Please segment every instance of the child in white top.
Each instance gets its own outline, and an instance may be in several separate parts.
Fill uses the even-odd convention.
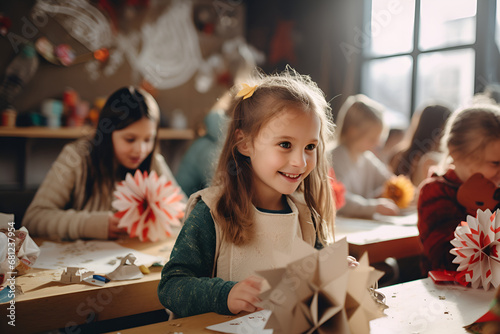
[[[339,111],[337,125],[337,146],[332,152],[333,165],[337,179],[344,184],[346,191],[345,195],[346,203],[337,213],[347,216],[370,218],[375,212],[386,215],[395,215],[399,213],[399,209],[392,200],[380,197],[384,184],[392,175],[386,165],[379,160],[371,151],[378,143],[384,130],[384,125],[382,119],[383,107],[374,101],[363,95],[359,94],[348,98]]]

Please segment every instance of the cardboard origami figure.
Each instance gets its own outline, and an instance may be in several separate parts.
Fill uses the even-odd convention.
[[[107,275],[111,280],[127,280],[138,279],[144,276],[143,275],[139,267],[134,264],[136,258],[131,252],[124,257],[122,259],[120,263],[116,269],[112,272]]]
[[[343,239],[319,251],[304,242],[302,247],[293,251],[298,253],[291,257],[297,259],[282,268],[256,272],[266,279],[271,288],[261,294],[262,303],[258,306],[273,311],[265,328],[273,328],[274,333],[369,333],[369,321],[384,315],[371,295],[369,289],[383,274],[368,265],[367,255],[362,257],[357,268],[348,268],[347,255],[347,241]]]
[[[62,273],[60,281],[64,283],[81,283],[87,278],[92,276],[94,272],[92,271],[87,271],[87,270],[83,268],[73,267],[67,267],[65,271]]]

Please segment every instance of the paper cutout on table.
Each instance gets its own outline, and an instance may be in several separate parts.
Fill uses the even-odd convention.
[[[500,283],[500,259],[499,255],[500,247],[500,221],[499,210],[492,214],[490,210],[483,211],[477,209],[477,218],[471,216],[467,216],[467,222],[462,222],[456,229],[454,233],[455,237],[450,243],[455,247],[449,252],[456,256],[452,263],[459,264],[457,279],[461,279],[471,283],[472,288],[477,288],[481,286],[486,290],[492,285],[496,288]]]
[[[411,211],[404,215],[392,216],[383,215],[376,213],[373,215],[373,219],[378,222],[396,225],[405,226],[416,226],[418,221],[418,215],[417,211]]]
[[[500,333],[500,289],[498,287],[493,300],[488,311],[473,323],[464,327],[467,332],[475,334],[480,333]]]
[[[66,284],[75,283],[81,283],[84,279],[88,277],[93,277],[91,276],[95,273],[93,271],[89,271],[83,268],[75,267],[67,267],[66,269],[61,275],[60,281],[63,283],[68,283]]]
[[[397,175],[399,176],[394,176],[387,180],[384,186],[382,197],[388,198],[393,200],[399,208],[406,208],[411,203],[414,198],[415,192],[415,188],[410,180],[406,176],[402,175]]]
[[[15,231],[14,215],[0,214],[0,286],[6,286],[12,275],[22,275],[27,273],[33,266],[37,260],[40,253],[40,250],[38,246],[31,238],[25,226]]]
[[[230,320],[226,322],[213,325],[206,327],[207,329],[224,333],[232,333],[236,334],[240,333],[255,334],[272,334],[274,330],[270,329],[264,329],[265,326],[271,314],[271,310],[262,310],[247,315],[245,316]]]
[[[163,240],[172,235],[171,226],[180,226],[179,218],[182,218],[185,208],[185,204],[181,202],[182,195],[179,187],[174,185],[172,180],[168,180],[164,174],[159,178],[154,170],[148,175],[146,170],[143,174],[138,169],[133,176],[127,172],[126,179],[118,184],[114,193],[115,199],[111,204],[117,211],[114,215],[120,219],[118,227],[126,228],[128,233],[132,237],[138,236],[141,241],[150,240],[152,241]]]
[[[129,280],[138,279],[144,276],[138,266],[134,264],[136,259],[136,258],[131,252],[122,258],[120,263],[116,269],[112,272],[107,275],[111,280]]]
[[[347,333],[369,333],[369,321],[383,315],[370,293],[368,288],[374,284],[383,274],[368,265],[367,255],[361,257],[358,268],[348,268],[347,255],[347,241],[343,239],[319,251],[304,242],[302,254],[308,254],[288,264],[283,268],[262,271],[256,272],[266,279],[271,286],[270,290],[262,293],[260,298],[264,301],[257,306],[273,311],[266,327],[274,329],[275,333]]]
[[[494,182],[486,178],[480,173],[476,173],[467,179],[459,188],[457,192],[457,201],[466,208],[468,214],[474,216],[478,209],[485,211],[487,209],[494,210],[498,208],[500,197],[500,188],[497,187]]]
[[[115,269],[120,259],[129,253],[133,253],[137,260],[134,262],[138,265],[144,265],[149,266],[156,262],[161,263],[165,263],[166,259],[162,257],[142,253],[132,249],[123,247],[112,241],[99,241],[97,240],[87,241],[78,240],[70,243],[58,243],[45,241],[40,247],[41,253],[33,268],[46,269],[56,269],[68,267],[81,267],[102,274],[107,274]]]

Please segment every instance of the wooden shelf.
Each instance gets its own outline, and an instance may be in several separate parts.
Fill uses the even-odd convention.
[[[10,137],[33,138],[76,139],[93,133],[94,129],[90,127],[77,127],[73,128],[65,127],[58,128],[38,127],[6,127],[0,126],[0,137]],[[194,131],[191,129],[180,129],[160,128],[158,135],[159,140],[189,140],[194,139]]]

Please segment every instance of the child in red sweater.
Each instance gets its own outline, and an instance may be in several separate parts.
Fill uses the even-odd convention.
[[[448,253],[453,247],[449,241],[453,239],[455,229],[460,222],[466,220],[467,210],[457,200],[457,192],[460,185],[475,173],[479,173],[496,184],[500,186],[500,107],[496,105],[477,105],[455,112],[448,121],[442,141],[443,149],[448,151],[448,158],[452,161],[443,175],[435,175],[422,182],[418,204],[418,227],[424,253],[423,268],[426,272],[430,270],[441,269],[455,270],[457,266],[452,263],[454,256]]]

